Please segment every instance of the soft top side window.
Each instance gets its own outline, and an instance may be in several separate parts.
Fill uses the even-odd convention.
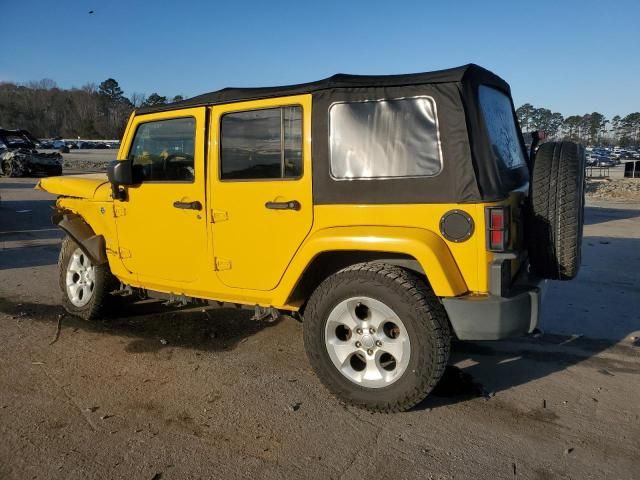
[[[300,178],[303,172],[302,139],[302,108],[298,106],[281,107],[228,113],[222,116],[220,128],[220,180],[238,180],[293,179]]]
[[[193,182],[195,177],[194,163],[195,133],[196,120],[190,117],[145,122],[138,126],[128,157],[131,161],[136,175],[144,181],[170,181]]]

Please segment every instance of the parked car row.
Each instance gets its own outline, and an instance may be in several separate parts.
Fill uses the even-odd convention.
[[[630,149],[626,150],[613,151],[613,156],[622,160],[639,160],[640,158],[640,147],[639,149],[633,150]]]
[[[587,155],[586,153],[587,166],[610,167],[620,165],[623,161],[640,159],[640,147],[628,147],[624,149],[619,147],[609,148],[611,147],[587,147]]]
[[[103,142],[81,141],[66,141],[58,139],[56,140],[41,140],[36,147],[43,149],[67,150],[84,149],[106,149],[119,148],[119,144],[114,142]]]

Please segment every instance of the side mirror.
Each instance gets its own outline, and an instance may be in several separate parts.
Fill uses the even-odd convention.
[[[107,176],[111,184],[118,186],[126,186],[134,184],[132,162],[129,160],[115,160],[110,163],[107,168]]]
[[[112,188],[112,198],[122,201],[126,200],[126,191],[119,188],[121,186],[134,185],[132,162],[129,160],[115,160],[110,163],[107,168],[107,176]]]

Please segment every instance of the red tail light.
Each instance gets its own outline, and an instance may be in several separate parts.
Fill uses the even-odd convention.
[[[509,207],[490,207],[486,209],[487,213],[487,247],[489,251],[501,252],[506,250],[509,239],[509,226],[510,222]]]

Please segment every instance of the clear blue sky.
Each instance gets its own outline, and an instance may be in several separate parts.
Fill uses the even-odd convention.
[[[526,101],[567,115],[598,111],[608,116],[640,111],[640,2],[622,0],[488,1],[348,1],[216,1],[24,0],[0,0],[2,51],[0,58],[0,80],[19,82],[50,78],[65,88],[115,77],[128,96],[133,92],[191,96],[227,86],[265,86],[311,81],[336,73],[381,74],[427,71],[473,62],[490,69],[511,83],[516,106]]]

